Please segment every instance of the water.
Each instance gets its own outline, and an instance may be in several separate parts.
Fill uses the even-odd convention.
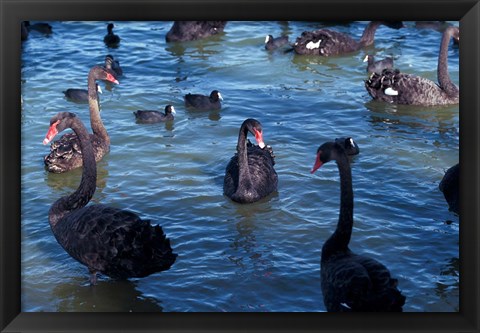
[[[354,227],[350,249],[379,260],[389,268],[407,299],[404,311],[414,312],[459,311],[459,219],[449,209],[438,186],[445,170],[459,161],[459,106],[422,108],[389,105],[371,101],[364,87],[366,50],[380,58],[393,54],[397,68],[435,80],[440,33],[430,30],[416,30],[410,21],[405,30],[378,29],[374,46],[347,56],[323,59],[263,50],[265,35],[288,34],[291,42],[305,30],[314,30],[323,24],[311,22],[229,22],[222,36],[180,44],[166,44],[164,37],[172,22],[118,22],[114,30],[122,39],[119,49],[107,49],[103,43],[107,22],[51,22],[54,32],[49,38],[32,32],[22,48],[22,311],[263,311],[308,312],[325,311],[320,288],[320,248],[336,227],[339,205],[339,180],[336,165],[330,162],[311,176],[316,150],[321,143],[343,136],[353,136],[362,150],[352,163],[355,200]],[[87,269],[68,256],[56,241],[48,224],[48,209],[55,200],[77,188],[82,170],[57,175],[45,172],[42,161],[50,147],[41,145],[52,116],[61,110],[75,112],[88,124],[88,107],[66,101],[61,92],[67,88],[85,87],[89,68],[100,63],[109,52],[120,61],[125,74],[111,91],[104,89],[101,99],[102,118],[111,138],[111,151],[98,165],[97,191],[92,201],[126,209],[162,225],[179,257],[170,270],[141,279],[118,282],[102,276],[97,286],[89,286]],[[232,202],[222,194],[224,170],[235,149],[239,126],[249,116],[262,122],[265,142],[274,148],[279,184],[277,193],[255,204],[241,205]],[[189,92],[206,94],[217,88],[225,98],[221,112],[193,112],[184,108],[182,96]],[[136,125],[132,112],[138,109],[163,109],[166,104],[173,104],[177,111],[175,122],[167,124]],[[449,71],[454,83],[459,84],[459,49],[449,46]],[[359,38],[365,26],[365,21],[331,27]]]

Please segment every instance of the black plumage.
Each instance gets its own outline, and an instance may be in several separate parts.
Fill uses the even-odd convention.
[[[276,191],[278,184],[278,177],[274,168],[275,162],[272,148],[263,142],[263,132],[262,127],[259,121],[250,118],[244,121],[240,128],[237,147],[237,152],[231,159],[226,168],[224,179],[224,194],[234,201],[241,203],[251,203],[261,199]],[[254,135],[258,145],[254,145],[246,141],[248,131]]]
[[[175,21],[172,26],[170,30],[166,33],[166,42],[176,42],[191,41],[200,39],[212,36],[221,33],[224,29],[228,21]]]
[[[398,70],[384,69],[381,74],[373,73],[368,80],[365,81],[365,87],[367,91],[373,99],[395,104],[418,105],[427,106],[457,104],[459,101],[459,89],[451,80],[448,71],[448,45],[451,37],[459,34],[458,27],[450,26],[444,32],[441,39],[437,70],[438,84],[428,79],[411,74],[402,73]]]
[[[108,48],[117,48],[119,45],[121,40],[119,36],[113,33],[113,28],[116,26],[112,23],[109,23],[107,26],[107,33],[104,37],[104,42]]]
[[[460,170],[460,166],[458,162],[457,164],[453,166],[447,170],[439,185],[439,190],[443,193],[446,200],[449,206],[449,210],[455,212],[453,213],[459,214],[460,209],[459,204],[459,188]]]
[[[351,170],[347,154],[340,144],[332,142],[328,142],[321,145],[318,149],[315,164],[311,171],[313,173],[324,164],[332,160],[336,161],[339,170],[341,191],[340,200],[340,211],[337,226],[334,232],[323,245],[321,257],[321,286],[325,305],[328,312],[384,311],[389,312],[402,312],[406,297],[397,289],[398,283],[397,279],[392,278],[388,269],[375,259],[353,253],[349,248],[353,225],[353,194]]]
[[[49,222],[54,235],[59,243],[69,255],[87,267],[90,273],[90,280],[92,284],[96,284],[96,274],[101,273],[113,278],[122,279],[137,277],[143,277],[158,272],[169,269],[176,259],[177,255],[173,253],[169,242],[160,226],[152,226],[149,220],[143,220],[135,213],[100,204],[86,206],[95,193],[97,175],[95,158],[92,145],[85,127],[75,114],[64,112],[60,112],[50,120],[51,125],[43,144],[50,142],[56,134],[67,128],[72,128],[78,139],[83,158],[83,165],[82,178],[79,186],[75,192],[59,199],[52,205],[49,211]]]
[[[213,90],[209,96],[198,94],[193,94],[189,93],[184,96],[185,106],[191,108],[199,110],[217,110],[221,109],[221,101],[223,98],[218,90]]]
[[[265,49],[271,51],[283,46],[287,44],[288,42],[288,36],[282,36],[274,38],[272,35],[267,35],[265,41]]]
[[[393,58],[389,57],[387,57],[384,59],[376,61],[375,60],[374,56],[372,55],[367,54],[363,62],[367,62],[367,66],[366,70],[369,74],[374,73],[381,74],[384,69],[392,69],[393,67]]]
[[[165,108],[163,113],[158,111],[150,110],[138,110],[133,112],[137,122],[142,123],[151,123],[164,122],[174,120],[174,115],[176,112],[172,105],[167,105]]]

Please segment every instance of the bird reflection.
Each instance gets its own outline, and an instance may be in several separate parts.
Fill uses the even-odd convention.
[[[84,281],[75,277],[70,283],[59,284],[53,291],[54,295],[60,300],[57,306],[57,312],[162,312],[163,308],[156,299],[143,295],[142,292],[136,289],[136,283],[128,280],[114,280],[110,279],[103,281],[99,281],[95,287],[85,283],[81,285]]]

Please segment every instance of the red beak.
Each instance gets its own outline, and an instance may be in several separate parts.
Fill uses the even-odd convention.
[[[115,78],[112,74],[108,73],[107,74],[106,80],[107,80],[116,84],[119,84],[119,81],[115,79]]]
[[[44,145],[48,144],[58,133],[58,131],[56,127],[60,121],[61,120],[58,120],[50,126],[50,127],[43,142]]]
[[[257,130],[258,129],[254,129],[255,137],[256,140],[259,146],[259,147],[263,149],[265,147],[265,143],[263,141],[263,137],[262,132]]]
[[[315,163],[313,167],[310,172],[310,173],[314,174],[313,173],[320,168],[323,164],[323,163],[320,159],[321,152],[318,152],[317,156],[316,157]]]

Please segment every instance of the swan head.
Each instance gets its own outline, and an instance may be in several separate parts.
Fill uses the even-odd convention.
[[[263,132],[261,123],[257,120],[252,118],[248,118],[250,119],[247,119],[243,122],[242,127],[246,136],[247,130],[254,135],[258,146],[262,149],[266,146],[263,140]]]
[[[342,154],[346,155],[345,149],[337,142],[326,142],[320,146],[317,150],[315,162],[310,172],[312,174],[317,170],[324,164],[332,160],[337,160]],[[346,138],[346,142],[349,141],[350,138]]]
[[[57,134],[61,132],[65,129],[70,127],[72,121],[76,116],[76,114],[68,112],[60,112],[50,119],[50,126],[48,131],[43,142],[44,145],[48,144]]]

